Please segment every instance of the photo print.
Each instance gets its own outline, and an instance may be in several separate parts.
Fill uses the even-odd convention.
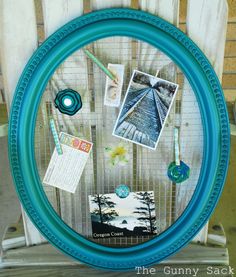
[[[154,191],[141,191],[137,192],[131,192],[127,198],[119,198],[115,193],[111,194],[98,194],[89,196],[89,202],[92,225],[93,238],[100,238],[123,237],[138,236],[155,235],[157,234],[154,195]]]
[[[104,105],[109,106],[115,107],[119,107],[120,103],[122,90],[124,74],[124,65],[118,64],[108,64],[108,69],[116,76],[116,80],[111,80],[107,75],[106,80],[105,94],[104,101]]]
[[[113,135],[129,141],[149,148],[155,150],[159,140],[174,99],[178,89],[178,85],[157,77],[135,70],[134,70],[117,120],[113,131]]]

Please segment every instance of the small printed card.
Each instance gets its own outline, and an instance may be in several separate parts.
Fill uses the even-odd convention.
[[[118,197],[115,193],[109,194],[104,194],[90,195],[89,198],[90,211],[92,223],[92,228],[93,238],[103,238],[120,237],[157,235],[155,206],[154,195],[154,191],[139,191],[137,192],[132,192],[125,198]]]
[[[52,186],[56,187],[69,192],[74,193],[78,185],[84,168],[88,159],[90,152],[92,148],[92,143],[84,140],[65,133],[61,132],[59,136],[63,154],[59,156],[55,148],[50,161],[45,175],[42,183]]]
[[[134,70],[120,112],[113,131],[113,135],[142,146],[148,147],[150,149],[155,150],[160,138],[165,125],[165,123],[169,113],[178,89],[178,85],[157,77],[135,70]]]
[[[106,83],[105,92],[104,105],[109,106],[118,107],[120,104],[122,90],[124,71],[124,65],[118,64],[108,64],[108,69],[117,77],[116,81],[111,80],[109,77],[106,77]]]

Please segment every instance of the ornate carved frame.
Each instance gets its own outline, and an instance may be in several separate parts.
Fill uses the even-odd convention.
[[[35,225],[50,242],[64,253],[93,267],[116,270],[126,270],[133,269],[137,266],[147,266],[159,262],[180,249],[185,245],[198,233],[212,213],[222,191],[228,166],[229,156],[230,136],[227,111],[220,83],[210,63],[201,51],[185,34],[175,27],[162,19],[150,14],[140,11],[122,8],[123,9],[108,9],[87,14],[72,21],[62,27],[45,41],[32,56],[25,68],[18,83],[12,105],[9,132],[9,155],[12,173],[19,198],[29,216]],[[74,231],[62,221],[50,204],[43,190],[37,169],[34,150],[34,132],[37,112],[42,94],[50,77],[63,60],[78,49],[91,42],[105,37],[118,35],[133,37],[146,42],[158,48],[171,58],[182,70],[193,88],[200,108],[204,134],[204,150],[203,161],[200,175],[196,189],[192,198],[186,209],[177,221],[163,233],[151,240],[142,244],[125,248],[113,248],[100,245],[86,239]]]

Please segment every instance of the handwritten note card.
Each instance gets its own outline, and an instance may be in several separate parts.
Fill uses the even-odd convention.
[[[55,148],[42,183],[56,187],[69,192],[74,193],[78,185],[83,171],[89,156],[89,154],[92,148],[92,143],[65,133],[61,132],[59,136],[63,154],[59,156]]]

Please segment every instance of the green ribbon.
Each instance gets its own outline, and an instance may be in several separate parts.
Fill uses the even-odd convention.
[[[0,125],[0,137],[3,137],[8,135],[8,124],[3,124],[5,125]]]

